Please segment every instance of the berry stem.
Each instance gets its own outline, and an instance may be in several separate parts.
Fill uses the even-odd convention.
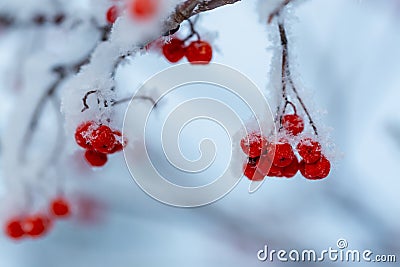
[[[300,95],[292,79],[292,77],[289,65],[288,42],[286,31],[284,26],[282,22],[278,24],[280,36],[282,49],[282,79],[284,94],[287,97],[286,94],[286,82],[288,81],[290,84],[292,89],[296,96],[296,97],[304,111],[315,134],[316,135],[318,136],[318,131],[316,126],[304,102],[300,96]],[[286,102],[287,98],[285,98]]]
[[[188,21],[190,28],[191,32],[189,36],[182,41],[185,42],[191,38],[195,35],[196,35],[197,39],[200,40],[201,40],[199,33],[195,30],[195,23],[196,23],[199,16],[198,15],[195,19],[195,21],[193,22],[189,19],[186,20]]]

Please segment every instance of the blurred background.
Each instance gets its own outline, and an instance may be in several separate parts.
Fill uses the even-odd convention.
[[[86,23],[74,25],[75,20],[102,9],[89,1],[17,1],[1,0],[0,13],[20,18],[22,23],[8,26],[0,23],[0,103],[1,166],[0,173],[1,221],[5,221],[27,199],[26,195],[45,196],[53,194],[54,186],[60,183],[76,208],[75,216],[68,220],[59,222],[45,238],[15,242],[0,234],[0,267],[83,266],[258,266],[262,265],[279,266],[291,263],[257,261],[257,251],[267,246],[272,249],[335,249],[338,238],[346,238],[350,249],[370,249],[376,254],[400,255],[400,200],[399,196],[400,148],[400,114],[399,110],[400,86],[400,0],[309,0],[294,4],[288,29],[296,72],[306,101],[337,147],[331,174],[327,179],[315,182],[304,179],[299,175],[293,179],[268,179],[256,193],[248,194],[248,181],[244,178],[233,191],[218,202],[201,208],[183,209],[163,205],[146,195],[132,180],[122,154],[115,155],[102,170],[91,170],[82,159],[82,152],[68,145],[57,170],[47,165],[49,147],[54,147],[58,122],[62,120],[50,104],[46,106],[38,130],[29,149],[41,155],[26,166],[17,160],[15,154],[21,145],[20,136],[39,99],[52,77],[49,69],[57,62],[77,61],[95,44],[98,37]],[[274,30],[261,23],[256,8],[257,1],[244,0],[232,6],[226,6],[202,15],[198,23],[200,31],[210,39],[216,51],[213,60],[240,70],[268,94],[268,75],[272,56],[270,34]],[[117,70],[117,86],[128,95],[153,74],[171,65],[158,53],[149,53],[129,61]],[[29,14],[61,8],[70,15],[62,28],[52,25],[37,27],[26,23]],[[49,174],[31,178],[33,173],[40,174],[44,166],[48,166]],[[35,192],[26,192],[27,185],[41,184]],[[342,262],[325,262],[324,265],[349,265]],[[119,111],[121,123],[125,106]],[[309,266],[320,263],[293,263]],[[397,263],[385,263],[387,267]]]

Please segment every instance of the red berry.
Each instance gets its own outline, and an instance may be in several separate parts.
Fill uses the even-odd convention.
[[[295,176],[299,170],[299,162],[297,158],[298,157],[295,157],[290,165],[286,166],[287,167],[282,168],[282,175],[287,178],[291,178]]]
[[[109,153],[114,149],[116,141],[113,131],[109,127],[105,125],[102,125],[92,133],[92,143],[93,149],[97,151],[105,154]]]
[[[243,165],[244,172],[244,174],[249,180],[256,181],[260,181],[264,179],[264,175],[263,175],[257,171],[258,158],[249,158],[249,161]]]
[[[5,234],[9,237],[13,239],[18,239],[22,238],[25,234],[25,232],[23,229],[22,222],[18,219],[14,219],[9,221],[8,221],[5,226]]]
[[[282,121],[282,125],[285,130],[290,134],[291,134],[295,136],[304,131],[304,122],[302,118],[296,114],[289,114],[291,115],[287,115],[283,116]]]
[[[271,168],[274,156],[273,151],[274,153],[273,146],[271,145],[267,145],[267,148],[260,157],[258,164],[258,171],[266,176],[267,176],[270,171],[270,167]]]
[[[282,168],[290,165],[294,159],[295,157],[293,150],[290,144],[288,143],[279,143],[275,145],[275,153],[273,161],[273,165],[277,166]]]
[[[189,62],[193,64],[207,64],[211,61],[213,52],[212,49],[211,45],[207,42],[199,40],[193,42],[187,47],[185,55]]]
[[[267,176],[270,177],[283,177],[283,168],[278,167],[273,165],[271,165],[268,171]]]
[[[254,132],[249,134],[244,138],[242,139],[240,144],[243,151],[245,153],[251,158],[255,158],[260,156],[263,146],[265,146],[267,142],[266,138],[260,135],[259,133]]]
[[[163,45],[163,54],[167,60],[173,63],[177,62],[183,58],[185,54],[185,46],[183,41],[179,39],[175,38],[170,40],[170,42]]]
[[[122,138],[122,133],[119,131],[115,131],[112,133],[114,133],[116,140],[113,150],[109,152],[110,154],[118,152],[123,150],[123,149],[126,145],[126,140]]]
[[[100,167],[105,165],[108,159],[106,154],[102,153],[92,150],[87,150],[85,153],[85,158],[90,165],[94,167]]]
[[[86,149],[90,149],[92,145],[91,144],[91,137],[92,133],[96,126],[96,124],[92,121],[87,121],[89,122],[85,122],[78,126],[75,133],[75,139],[77,144],[82,147]]]
[[[58,198],[52,201],[50,209],[51,209],[51,213],[56,217],[67,217],[70,213],[70,209],[69,204],[65,199],[61,198]]]
[[[131,15],[135,18],[139,20],[147,20],[151,18],[157,13],[159,5],[159,0],[132,0],[131,2],[130,9]]]
[[[297,146],[297,150],[300,156],[303,158],[304,162],[308,164],[317,162],[321,157],[322,156],[321,151],[321,146],[319,142],[315,141],[314,141],[310,138],[306,138],[302,140],[301,140]]]
[[[23,222],[23,228],[26,234],[32,237],[38,237],[44,234],[46,230],[46,226],[48,225],[48,219],[43,216],[39,215],[35,215],[25,219]]]
[[[326,157],[322,156],[316,163],[310,164],[305,163],[304,161],[300,162],[300,168],[299,168],[303,176],[308,179],[312,180],[316,180],[326,178],[329,174],[331,166],[330,162],[329,161]]]
[[[111,24],[113,24],[115,22],[119,15],[118,7],[114,5],[112,6],[107,10],[106,17],[107,21]]]

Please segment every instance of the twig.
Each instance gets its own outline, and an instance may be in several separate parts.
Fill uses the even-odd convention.
[[[315,135],[319,135],[318,134],[317,128],[304,102],[300,96],[298,91],[292,79],[289,63],[288,45],[288,41],[285,28],[283,24],[281,23],[278,24],[280,36],[282,48],[282,69],[284,70],[282,73],[282,78],[286,80],[290,83],[292,89],[295,94],[297,99],[302,107],[307,116],[309,120],[309,122],[314,131]],[[286,81],[284,81],[283,84],[286,85]]]
[[[270,15],[268,19],[268,23],[269,25],[272,21],[274,17],[278,16],[285,7],[291,2],[293,1],[291,0],[286,0],[282,2]]]
[[[115,100],[111,101],[111,106],[114,106],[128,102],[132,100],[144,100],[149,101],[153,104],[154,108],[157,104],[156,102],[153,98],[146,96],[135,96],[134,98],[130,97],[124,98],[119,100]]]
[[[82,99],[83,105],[84,106],[82,110],[80,111],[83,112],[88,109],[89,109],[89,107],[87,103],[88,98],[89,96],[98,92],[97,90],[90,90],[92,91],[88,91],[84,96]],[[98,102],[99,104],[99,99]]]

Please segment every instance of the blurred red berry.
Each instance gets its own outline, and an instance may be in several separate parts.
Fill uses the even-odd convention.
[[[112,6],[107,10],[106,17],[108,23],[113,24],[115,22],[119,15],[118,7],[114,5]]]
[[[69,204],[65,199],[61,198],[55,198],[51,203],[50,210],[52,214],[56,217],[63,218],[61,217],[66,217],[70,215],[70,208]]]
[[[46,231],[46,227],[48,224],[47,218],[41,215],[35,215],[28,217],[24,220],[23,221],[23,228],[26,234],[32,237],[39,237],[43,235]]]
[[[147,20],[153,17],[158,11],[159,6],[160,2],[159,0],[131,0],[130,7],[130,12],[133,17],[139,20]]]
[[[193,42],[186,48],[186,52],[185,55],[189,62],[193,64],[207,64],[211,61],[213,53],[211,45],[207,42],[199,40]]]
[[[93,150],[87,150],[85,153],[85,158],[90,165],[94,167],[100,167],[105,165],[108,159],[107,155],[103,153],[98,152]]]
[[[302,118],[296,114],[291,114],[289,115],[284,115],[282,119],[282,126],[288,133],[293,135],[295,136],[304,131],[304,122]]]
[[[314,141],[310,138],[306,138],[301,140],[297,146],[297,150],[299,154],[303,159],[305,163],[309,164],[317,162],[321,157],[322,156],[321,151],[321,146],[319,142],[315,141]]]
[[[90,149],[92,147],[91,140],[92,133],[96,126],[95,122],[91,121],[87,121],[89,122],[85,122],[78,126],[75,133],[75,139],[77,144],[83,148],[88,149]]]
[[[267,142],[266,138],[260,135],[259,133],[254,132],[249,134],[244,138],[242,139],[240,144],[243,151],[245,153],[251,158],[255,158],[260,156],[261,153],[264,146],[265,146]]]
[[[182,59],[185,55],[185,46],[183,41],[179,39],[176,38],[172,38],[169,43],[165,43],[163,46],[163,54],[167,60],[173,63],[177,62]]]
[[[25,234],[25,232],[23,228],[21,220],[17,219],[12,219],[5,224],[5,234],[10,238],[17,240],[17,239],[21,239]]]

